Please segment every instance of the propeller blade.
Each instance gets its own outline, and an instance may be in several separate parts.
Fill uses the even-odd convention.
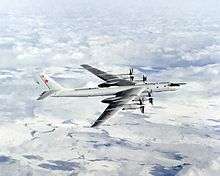
[[[149,102],[152,106],[153,104],[153,98],[149,98]]]
[[[145,106],[140,106],[140,110],[142,114],[143,113],[145,112]]]
[[[134,77],[132,74],[130,77],[130,81],[132,81],[133,83]]]
[[[143,105],[143,99],[139,98],[139,104],[142,105]]]
[[[130,68],[129,71],[129,75],[133,75],[133,68]]]
[[[144,74],[143,76],[143,82],[146,82],[147,80],[147,78]]]

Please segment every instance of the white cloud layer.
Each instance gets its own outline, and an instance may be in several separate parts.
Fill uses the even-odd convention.
[[[2,0],[0,4],[0,118],[0,176],[17,175],[89,175],[213,175],[219,175],[220,169],[219,115],[220,111],[220,20],[220,1],[214,0],[202,2],[198,0],[175,1],[149,0],[127,1],[123,0],[107,2],[102,0],[94,1],[28,0],[14,0],[10,1]],[[34,83],[34,78],[38,73],[45,71],[66,87],[96,86],[101,81],[94,76],[82,69],[79,65],[84,63],[90,64],[106,71],[126,72],[131,65],[138,74],[147,74],[150,80],[173,81],[180,81],[187,82],[186,86],[175,92],[154,95],[156,104],[152,107],[148,105],[146,115],[141,115],[137,112],[122,112],[116,117],[111,119],[99,129],[92,129],[88,127],[101,113],[106,106],[100,103],[101,98],[85,99],[78,98],[68,99],[56,99],[50,98],[40,102],[36,101],[39,91]]]

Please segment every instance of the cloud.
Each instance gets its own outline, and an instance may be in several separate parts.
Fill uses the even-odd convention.
[[[176,169],[181,169],[178,174],[185,174],[194,173],[210,175],[219,171],[219,162],[217,158],[219,127],[220,67],[219,8],[219,1],[215,0],[204,2],[197,0],[176,1],[148,0],[129,1],[125,0],[107,2],[102,0],[94,1],[68,1],[54,0],[50,1],[18,0],[7,2],[3,0],[0,5],[0,98],[1,102],[0,109],[0,134],[2,150],[1,156],[6,156],[14,159],[12,165],[0,165],[0,169],[11,176],[10,172],[18,174],[53,175],[64,168],[59,174],[71,174],[71,163],[80,163],[82,175],[93,173],[99,175],[105,175],[109,173],[138,175],[153,172],[154,174],[172,172]],[[40,102],[35,99],[41,91],[35,90],[34,77],[42,71],[46,72],[67,88],[96,86],[101,81],[79,66],[85,63],[90,64],[106,71],[116,73],[128,72],[129,67],[134,67],[137,74],[146,74],[151,81],[159,80],[166,81],[188,82],[178,92],[155,94],[155,106],[146,105],[147,113],[141,116],[138,111],[132,112],[122,112],[116,117],[111,119],[99,129],[91,129],[87,127],[102,113],[106,105],[100,103],[101,98],[88,98],[60,99],[50,98]],[[184,157],[176,159],[164,154],[175,152]],[[33,160],[24,156],[38,156],[44,160]],[[72,124],[62,123],[71,120]],[[51,164],[51,160],[60,162]]]

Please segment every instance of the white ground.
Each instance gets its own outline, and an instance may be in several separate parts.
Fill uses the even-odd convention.
[[[196,175],[220,175],[220,43],[220,37],[219,1],[215,0],[204,2],[197,0],[190,1],[170,0],[166,4],[163,0],[151,1],[119,1],[110,3],[99,0],[95,3],[80,1],[40,1],[36,4],[34,0],[21,2],[14,0],[9,2],[3,0],[0,6],[0,140],[0,176],[61,175],[118,175],[122,176],[147,175],[161,176],[174,175]],[[130,66],[134,67],[137,75],[147,74],[150,81],[182,81],[188,83],[175,92],[154,94],[154,106],[146,105],[146,114],[142,115],[139,111],[129,112],[122,112],[95,130],[89,127],[104,109],[105,105],[100,102],[102,98],[49,98],[43,101],[35,101],[41,91],[34,82],[34,76],[43,71],[47,73],[64,86],[69,87],[93,87],[102,81],[78,66],[85,63],[90,64],[106,71],[117,73],[127,72]]]

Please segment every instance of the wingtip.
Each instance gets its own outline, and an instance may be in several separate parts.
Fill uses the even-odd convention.
[[[86,64],[81,64],[80,66],[84,68],[84,67],[88,67],[90,65]]]
[[[41,97],[39,97],[36,99],[37,101],[41,100]]]
[[[91,126],[91,128],[94,128],[99,126],[100,124],[100,122],[99,121],[95,121]]]
[[[92,128],[93,128],[97,127],[97,123],[96,125],[95,123],[90,126]]]

